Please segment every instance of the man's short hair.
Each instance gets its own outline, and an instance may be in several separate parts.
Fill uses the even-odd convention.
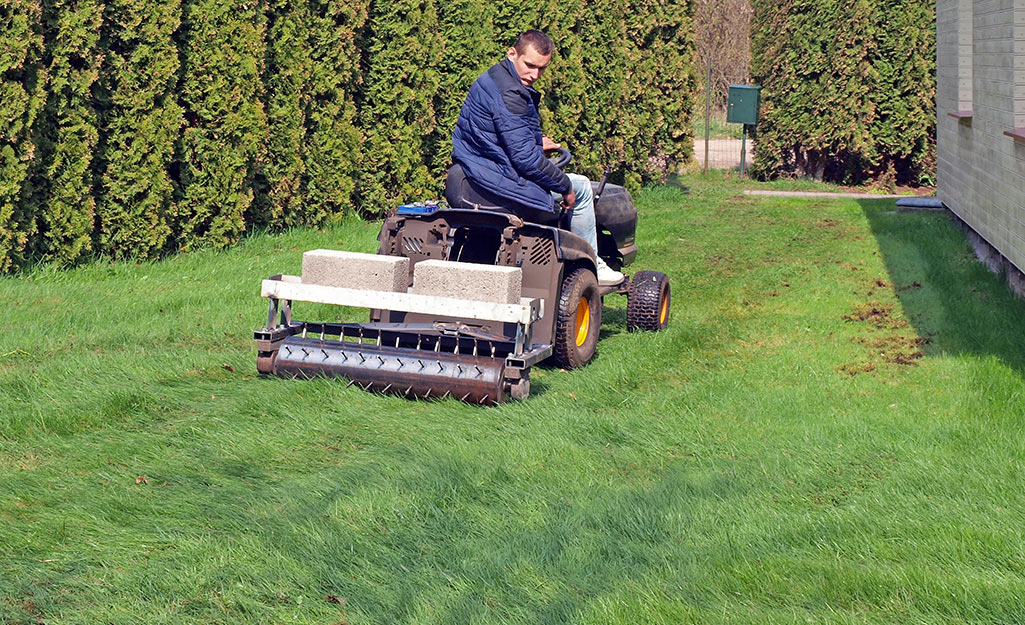
[[[524,53],[528,45],[533,47],[540,55],[549,56],[554,52],[554,43],[546,34],[539,30],[531,29],[520,34],[516,42],[513,46],[519,54]]]

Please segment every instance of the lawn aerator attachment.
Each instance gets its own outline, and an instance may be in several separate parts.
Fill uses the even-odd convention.
[[[278,275],[263,281],[261,295],[270,299],[267,326],[255,332],[258,371],[285,377],[333,376],[347,379],[364,389],[419,398],[454,398],[478,404],[496,404],[530,395],[529,368],[546,358],[565,368],[584,366],[594,357],[600,329],[603,296],[614,293],[628,296],[627,329],[660,330],[669,322],[670,288],[665,274],[644,270],[614,286],[599,286],[592,247],[580,237],[555,225],[530,224],[514,214],[479,207],[459,208],[432,205],[405,205],[383,222],[377,255],[320,250],[304,253],[302,277]],[[636,210],[625,188],[610,186],[596,215],[599,223],[599,253],[616,269],[628,264],[635,255]],[[303,322],[292,318],[294,301],[371,309],[368,323]]]

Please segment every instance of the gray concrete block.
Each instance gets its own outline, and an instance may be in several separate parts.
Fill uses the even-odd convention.
[[[897,208],[902,211],[913,210],[929,210],[942,211],[946,209],[943,202],[934,197],[909,197],[896,200]]]
[[[406,292],[408,286],[409,258],[401,257],[360,253],[335,250],[318,249],[304,252],[302,264],[302,283],[354,289],[383,291]]]
[[[436,260],[425,260],[417,263],[414,267],[413,293],[507,304],[516,304],[520,302],[522,287],[522,270],[517,267],[510,267]]]

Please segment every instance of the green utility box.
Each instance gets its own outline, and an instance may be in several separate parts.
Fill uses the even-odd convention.
[[[729,89],[727,123],[740,123],[748,125],[756,125],[758,121],[760,101],[760,86],[748,85],[731,85]]]

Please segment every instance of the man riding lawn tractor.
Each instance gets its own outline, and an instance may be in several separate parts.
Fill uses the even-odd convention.
[[[537,92],[531,87],[548,65],[553,49],[551,39],[538,31],[526,31],[508,52],[507,57],[480,76],[470,89],[453,134],[453,165],[448,174],[445,195],[450,207],[433,203],[402,206],[382,224],[377,255],[315,249],[303,255],[303,276],[276,275],[263,282],[262,295],[270,300],[267,326],[255,332],[258,371],[286,377],[336,376],[369,390],[421,398],[450,397],[483,405],[528,397],[530,367],[547,359],[566,369],[584,366],[594,357],[601,325],[603,297],[611,293],[627,295],[627,330],[662,330],[668,325],[670,300],[669,278],[657,271],[638,271],[631,281],[618,270],[634,260],[637,213],[629,193],[621,186],[591,183],[586,177],[561,172],[570,155],[563,149],[561,162],[549,162],[543,152],[560,146],[541,134]],[[297,301],[371,308],[368,323],[325,323],[294,321],[291,306]]]
[[[560,220],[559,206],[569,213],[569,229],[589,243],[594,251],[598,251],[592,184],[585,176],[564,173],[543,154],[561,146],[541,133],[538,105],[541,96],[532,86],[549,65],[554,48],[552,40],[539,30],[529,30],[520,35],[514,46],[508,49],[506,58],[482,74],[472,85],[453,132],[453,160],[465,176],[467,184],[487,206],[507,207],[526,220],[542,223]],[[624,275],[610,268],[601,257],[596,255],[597,278],[600,285],[610,286],[622,282]]]

